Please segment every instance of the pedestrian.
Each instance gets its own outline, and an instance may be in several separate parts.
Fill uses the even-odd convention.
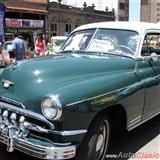
[[[4,66],[12,64],[15,64],[16,60],[15,62],[15,56],[13,51],[9,51],[9,52],[2,49],[1,48],[0,46],[0,66]]]
[[[2,49],[3,47],[1,41],[0,44],[0,66],[4,66],[5,64],[4,59],[2,53]]]
[[[23,60],[25,57],[25,45],[21,35],[15,34],[15,37],[12,43],[13,52],[14,52],[16,59],[17,60]]]
[[[25,51],[26,58],[30,58],[29,45],[29,38],[28,37],[24,37],[24,41]]]
[[[48,55],[52,54],[52,50],[53,48],[51,42],[51,38],[47,38],[49,39],[46,41],[46,55]]]
[[[45,55],[46,46],[45,41],[43,38],[43,37],[42,33],[39,33],[37,39],[35,43],[35,50],[38,56],[42,56]]]

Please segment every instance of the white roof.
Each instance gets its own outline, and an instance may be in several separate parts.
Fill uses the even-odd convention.
[[[67,36],[52,36],[51,39],[59,40],[63,40],[67,39]]]
[[[133,30],[139,33],[141,33],[146,30],[151,29],[160,29],[160,24],[156,23],[139,22],[120,22],[115,21],[111,22],[104,22],[92,23],[84,25],[83,25],[79,27],[74,30],[75,31],[86,29],[97,28],[101,28],[118,29]]]

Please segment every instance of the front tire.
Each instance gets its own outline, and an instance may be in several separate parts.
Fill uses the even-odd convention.
[[[104,116],[98,116],[92,123],[88,130],[88,132],[85,137],[77,152],[76,158],[74,159],[79,160],[104,160],[106,156],[109,143],[110,135],[110,124],[108,118],[107,118]]]

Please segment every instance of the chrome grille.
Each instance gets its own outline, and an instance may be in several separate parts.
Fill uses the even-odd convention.
[[[26,109],[24,108],[20,108],[16,106],[13,105],[15,104],[11,104],[3,102],[0,99],[0,109],[3,110],[8,110],[10,112],[18,114],[16,115],[25,116],[27,118],[28,118],[29,121],[34,123],[35,124],[39,125],[40,123],[44,128],[53,129],[54,129],[54,124],[47,120],[44,116],[34,112]]]

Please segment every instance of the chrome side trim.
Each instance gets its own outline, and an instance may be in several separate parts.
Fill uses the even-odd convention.
[[[154,117],[160,114],[160,112],[159,112],[155,114],[154,114],[150,117],[144,120],[137,124],[132,127],[128,128],[128,131],[130,131],[135,128],[141,125]],[[128,127],[129,127],[129,126],[128,125]]]
[[[138,116],[138,117],[134,119],[131,121],[129,122],[132,123],[138,120],[139,118],[140,120],[142,116]]]
[[[5,103],[1,102],[0,103],[0,108],[3,109],[4,109],[15,112],[17,113],[17,112],[25,116],[29,116],[28,117],[37,119],[44,122],[44,123],[48,124],[51,128],[52,129],[56,128],[54,126],[54,124],[53,124],[47,120],[44,116],[29,110],[27,110],[23,108],[18,108],[10,104]]]
[[[126,89],[128,90],[128,88],[130,88],[135,85],[136,84],[131,84],[131,85],[125,87],[115,90],[102,94],[98,95],[99,96],[95,96],[88,98],[84,99],[71,103],[69,103],[65,106],[68,106],[66,107],[74,105],[88,101],[98,98],[112,94],[118,92],[120,92]],[[149,78],[147,78],[142,81],[140,81],[136,83],[137,85],[141,85],[143,81],[144,82],[147,81],[145,80]],[[160,73],[159,75],[152,77],[148,77],[151,78],[154,79],[152,78],[156,79],[160,77]],[[134,70],[133,73],[135,72]]]
[[[141,121],[142,116],[138,116],[138,117],[134,119],[131,121],[130,122],[129,126],[127,127],[129,127]]]
[[[78,130],[68,131],[52,131],[53,134],[64,136],[70,136],[82,134],[87,133],[87,130],[83,129],[82,130]]]
[[[91,100],[105,96],[112,94],[115,92],[119,92],[128,88],[128,85],[127,87],[121,88],[120,89],[109,92],[96,96],[89,98],[88,98],[78,101],[71,103],[70,103],[66,105],[67,107],[70,106],[81,103]]]

